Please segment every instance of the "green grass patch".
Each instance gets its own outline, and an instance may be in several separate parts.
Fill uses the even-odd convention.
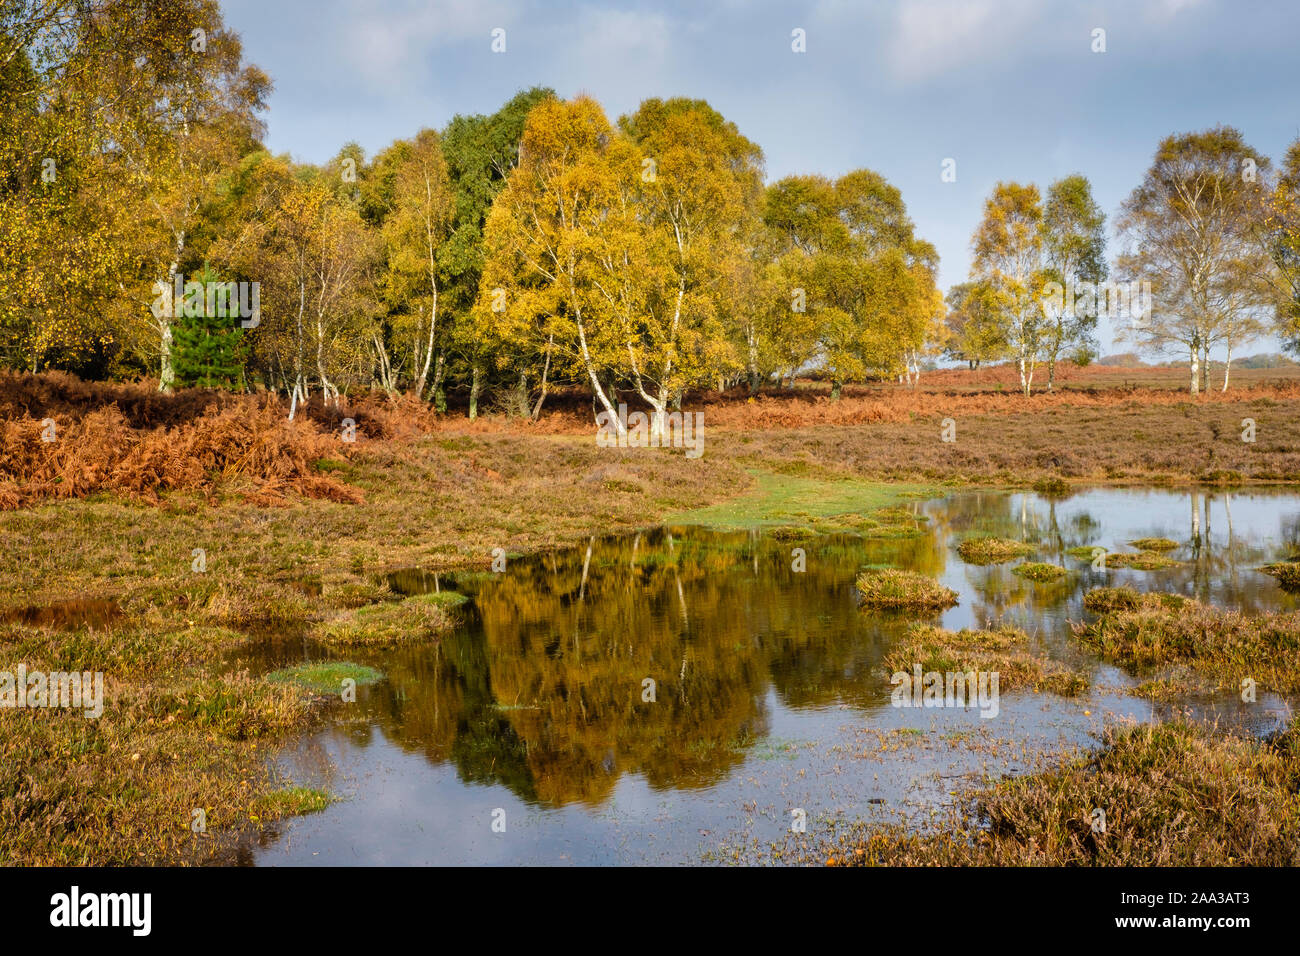
[[[1130,545],[1142,551],[1154,551],[1158,552],[1172,550],[1178,547],[1178,543],[1170,539],[1161,537],[1145,537],[1128,542]]]
[[[1056,565],[1040,562],[1025,562],[1012,569],[1013,573],[1032,581],[1039,582],[1056,582],[1068,574],[1066,569]]]
[[[262,816],[274,818],[312,813],[322,811],[334,801],[331,795],[324,791],[310,788],[292,786],[264,794],[257,802],[256,806]]]
[[[1108,553],[1105,560],[1108,567],[1129,568],[1136,570],[1149,571],[1178,566],[1183,562],[1177,561],[1158,551],[1143,551],[1139,552],[1116,552]]]
[[[339,694],[342,689],[342,682],[346,679],[353,679],[359,687],[370,685],[382,680],[384,675],[381,671],[367,666],[343,661],[319,661],[303,663],[274,671],[266,675],[266,679],[274,683],[291,684],[319,694]]]
[[[1095,553],[1099,548],[1102,552],[1106,552],[1105,548],[1095,544],[1093,545],[1087,545],[1077,546],[1066,549],[1065,553],[1070,557],[1080,560],[1092,561],[1095,557]]]
[[[765,532],[775,540],[786,542],[803,541],[816,537],[816,532],[810,528],[790,525],[781,525],[769,529]]]
[[[756,481],[753,490],[719,504],[668,515],[664,522],[669,524],[702,525],[723,529],[745,529],[757,526],[802,524],[795,517],[797,513],[809,517],[825,517],[872,512],[926,492],[923,486],[912,484],[889,484],[851,480],[831,480],[764,472],[755,474]]]
[[[957,548],[958,553],[968,564],[984,565],[1004,562],[1030,554],[1036,549],[1033,545],[1004,538],[992,537],[976,537],[963,540]]]

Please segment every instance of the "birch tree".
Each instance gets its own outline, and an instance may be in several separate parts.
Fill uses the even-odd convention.
[[[1044,266],[1051,279],[1062,286],[1078,288],[1081,283],[1100,283],[1107,277],[1108,269],[1105,257],[1105,215],[1092,196],[1091,185],[1084,175],[1074,174],[1056,181],[1048,188],[1042,221]],[[1098,320],[1097,308],[1071,308],[1063,301],[1060,308],[1048,312],[1042,336],[1044,357],[1048,367],[1048,391],[1054,390],[1056,366],[1066,349],[1087,347],[1093,340]],[[1067,301],[1075,301],[1072,295]]]
[[[1047,278],[1041,264],[1043,247],[1041,198],[1037,186],[1005,182],[998,184],[985,203],[983,218],[973,238],[974,255],[971,276],[982,288],[981,292],[1000,315],[1008,346],[1017,363],[1023,394],[1030,395],[1043,340],[1045,318],[1040,299],[1040,292]]]
[[[417,398],[423,398],[434,358],[439,316],[439,251],[449,235],[453,209],[447,167],[436,131],[425,129],[405,145],[394,165],[391,205],[384,220],[382,231],[387,256],[386,297],[401,310],[391,323],[394,335],[410,340],[412,390]]]
[[[493,205],[485,230],[485,263],[477,308],[482,315],[510,313],[539,319],[555,331],[555,346],[589,383],[597,402],[621,433],[625,431],[603,383],[626,364],[626,342],[613,311],[610,296],[596,286],[608,274],[599,257],[622,240],[611,239],[611,230],[629,230],[628,171],[640,168],[626,140],[617,136],[598,104],[587,96],[568,101],[546,100],[536,106],[529,115],[521,143],[519,163]]]
[[[1116,265],[1122,279],[1150,281],[1155,305],[1150,318],[1123,331],[1142,348],[1157,352],[1183,351],[1190,359],[1189,393],[1196,396],[1206,385],[1209,351],[1217,344],[1236,344],[1250,337],[1268,297],[1260,282],[1260,250],[1252,232],[1268,159],[1247,145],[1238,131],[1226,126],[1201,132],[1169,136],[1161,142],[1143,180],[1124,202],[1118,226],[1125,247]]]

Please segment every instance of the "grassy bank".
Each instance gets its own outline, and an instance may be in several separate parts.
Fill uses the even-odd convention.
[[[1300,724],[1293,723],[1288,731],[1265,741],[1215,734],[1202,726],[1181,724],[1110,729],[1098,754],[1071,758],[1057,769],[1002,783],[974,795],[972,807],[939,824],[912,831],[901,825],[847,827],[820,848],[816,862],[853,865],[907,865],[1296,866],[1300,859]]]
[[[1178,595],[1137,592],[1127,588],[1106,588],[1088,592],[1084,605],[1101,616],[1091,623],[1075,625],[1076,636],[1086,647],[1152,681],[1142,686],[1145,693],[1155,696],[1184,695],[1189,693],[1242,692],[1244,681],[1253,681],[1256,687],[1284,694],[1300,693],[1300,613],[1268,613],[1252,616],[1207,605]]]

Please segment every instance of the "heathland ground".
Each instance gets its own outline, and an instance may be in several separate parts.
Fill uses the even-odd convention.
[[[430,640],[455,622],[455,607],[397,600],[380,574],[398,567],[487,570],[495,549],[517,555],[662,523],[799,526],[824,517],[859,514],[959,486],[1027,488],[1037,484],[1300,484],[1300,378],[1287,369],[1241,372],[1229,391],[1188,398],[1176,369],[1064,369],[1054,394],[1017,395],[1008,370],[933,372],[914,390],[892,385],[847,390],[837,403],[816,382],[788,391],[711,396],[690,406],[703,413],[704,455],[692,461],[677,449],[598,448],[587,398],[560,395],[538,422],[434,414],[425,407],[367,398],[342,408],[310,407],[291,424],[272,399],[194,391],[162,396],[147,386],[95,385],[57,374],[0,378],[0,637],[6,664],[106,672],[106,706],[97,721],[58,709],[6,711],[0,721],[0,862],[66,864],[189,861],[229,858],[232,835],[326,804],[329,794],[278,786],[266,768],[268,754],[329,712],[318,675],[253,676],[229,670],[229,651],[273,628],[300,628],[345,645],[386,629],[422,631]],[[1151,788],[1162,772],[1201,782],[1226,773],[1204,805],[1229,807],[1251,793],[1270,797],[1260,817],[1207,817],[1205,862],[1293,862],[1280,847],[1297,846],[1294,783],[1283,771],[1293,738],[1261,743],[1174,728],[1115,736],[1090,766],[1071,764],[1021,789],[984,797],[995,818],[1016,822],[1004,841],[980,845],[956,824],[940,838],[873,832],[828,855],[867,862],[1177,862],[1170,840],[1192,842],[1198,825],[1175,800],[1103,853],[1069,822],[1074,788]],[[1278,634],[1296,635],[1295,621],[1278,621]],[[1038,826],[1032,853],[1021,837]]]

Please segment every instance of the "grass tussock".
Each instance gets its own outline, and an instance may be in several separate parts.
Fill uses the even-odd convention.
[[[1093,622],[1073,625],[1077,639],[1103,656],[1136,671],[1171,665],[1185,668],[1205,679],[1212,690],[1238,691],[1244,679],[1253,679],[1258,686],[1282,693],[1300,692],[1300,612],[1270,613],[1248,616],[1175,595],[1137,594],[1127,589],[1100,589],[1085,596],[1085,607],[1102,615]]]
[[[941,610],[956,605],[958,598],[957,592],[942,585],[934,579],[915,572],[890,568],[870,568],[862,571],[856,580],[862,607],[928,610]]]
[[[1066,569],[1056,565],[1040,562],[1025,562],[1012,568],[1012,573],[1038,583],[1054,582],[1060,580],[1068,573]]]
[[[960,811],[950,823],[918,833],[897,825],[851,828],[822,849],[823,861],[835,865],[889,865],[1300,866],[1300,724],[1293,723],[1289,730],[1266,741],[1215,734],[1202,726],[1179,724],[1108,729],[1099,754],[1073,760],[1061,768],[1002,783],[977,795],[972,809]],[[1104,832],[1093,826],[1097,810],[1104,812]]]
[[[1036,549],[1033,545],[1008,539],[995,537],[979,537],[967,539],[961,542],[957,549],[959,555],[969,564],[984,565],[1004,562],[1030,554]]]
[[[1032,486],[1032,490],[1042,496],[1050,498],[1062,498],[1068,496],[1072,490],[1069,483],[1058,477],[1049,476],[1036,480]]]
[[[1067,556],[1080,560],[1091,561],[1095,559],[1097,551],[1106,552],[1105,548],[1098,545],[1084,545],[1067,548],[1065,552]]]
[[[816,536],[816,532],[810,528],[805,527],[784,525],[770,528],[766,533],[775,540],[783,542],[796,542],[809,540]]]
[[[1293,591],[1300,591],[1300,562],[1288,562],[1270,564],[1260,568],[1262,572],[1276,578],[1279,584],[1284,590]]]
[[[1183,563],[1173,559],[1156,549],[1137,552],[1107,552],[1105,559],[1107,566],[1118,568],[1128,568],[1136,570],[1148,571],[1159,570],[1178,566]]]
[[[1128,542],[1130,545],[1142,551],[1152,551],[1161,552],[1175,549],[1178,547],[1178,543],[1170,539],[1161,537],[1145,537]]]
[[[343,661],[317,661],[304,663],[274,671],[266,675],[266,681],[277,684],[291,684],[321,695],[337,695],[342,692],[344,680],[354,680],[357,687],[375,684],[384,677],[383,672],[369,666]]]
[[[918,663],[923,672],[997,672],[999,676],[999,692],[1025,689],[1055,693],[1064,696],[1075,696],[1088,688],[1088,677],[1036,652],[1030,637],[1024,632],[1015,628],[946,630],[935,626],[915,624],[884,654],[883,663],[888,673],[911,672]]]
[[[326,643],[351,646],[386,646],[429,638],[450,630],[458,620],[452,611],[467,601],[463,594],[445,591],[409,597],[401,601],[370,605],[346,612],[331,620],[317,624],[311,632],[314,637]]]

